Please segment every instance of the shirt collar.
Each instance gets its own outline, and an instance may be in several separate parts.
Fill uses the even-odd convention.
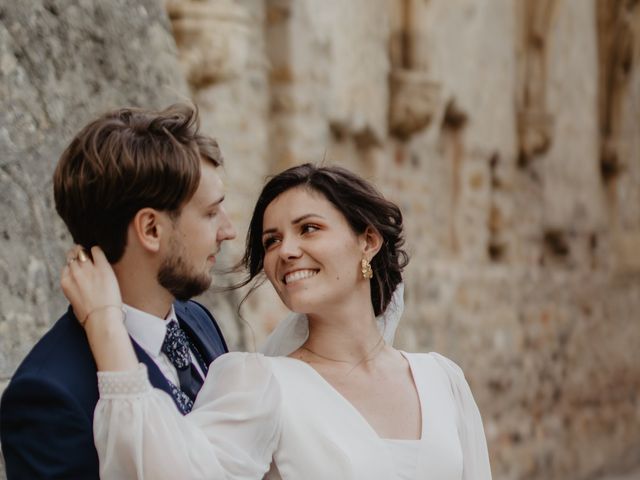
[[[139,345],[149,354],[156,358],[160,355],[163,342],[166,335],[166,327],[168,323],[173,320],[177,321],[174,307],[172,304],[170,311],[164,319],[124,304],[125,314],[125,319],[124,324],[129,334],[135,341]]]

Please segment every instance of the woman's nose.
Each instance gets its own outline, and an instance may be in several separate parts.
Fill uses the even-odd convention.
[[[280,257],[286,260],[294,258],[298,258],[301,254],[300,245],[296,238],[291,236],[286,236],[288,237],[283,238],[279,251]]]

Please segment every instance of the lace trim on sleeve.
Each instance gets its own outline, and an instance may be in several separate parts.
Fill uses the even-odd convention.
[[[100,397],[104,399],[123,397],[138,396],[151,392],[152,388],[148,379],[146,364],[140,363],[135,370],[121,371],[98,371],[98,386]]]

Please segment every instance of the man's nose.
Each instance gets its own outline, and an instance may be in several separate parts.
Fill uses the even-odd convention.
[[[232,240],[237,236],[237,232],[233,224],[226,211],[222,211],[223,217],[223,223],[220,228],[218,234],[218,238],[220,242],[227,240]]]

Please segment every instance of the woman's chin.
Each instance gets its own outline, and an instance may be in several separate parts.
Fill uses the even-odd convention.
[[[292,312],[298,314],[302,314],[307,315],[311,314],[315,311],[307,302],[301,301],[293,301],[289,298],[286,302],[283,298],[283,302],[288,309]]]

